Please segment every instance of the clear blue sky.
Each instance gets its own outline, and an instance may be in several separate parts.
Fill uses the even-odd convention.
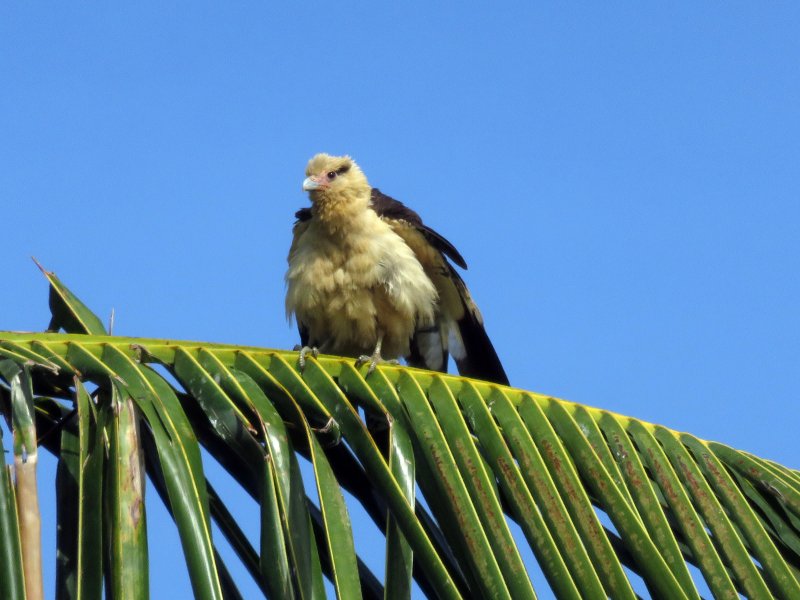
[[[48,319],[46,283],[28,257],[35,256],[104,317],[116,309],[115,333],[292,348],[298,337],[285,321],[283,276],[294,211],[308,203],[300,189],[305,163],[314,152],[349,153],[361,164],[372,184],[410,205],[459,248],[471,267],[465,275],[513,384],[683,430],[798,467],[800,451],[797,429],[800,364],[800,9],[796,3],[684,3],[648,8],[635,3],[521,6],[393,6],[310,3],[302,9],[241,3],[195,2],[129,6],[3,3],[0,10],[0,194],[3,209],[0,329],[42,330]],[[152,538],[154,598],[184,589],[180,552]],[[52,507],[52,486],[43,479],[42,492]],[[151,525],[165,518],[152,507]]]

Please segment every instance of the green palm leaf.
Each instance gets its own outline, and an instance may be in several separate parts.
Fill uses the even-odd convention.
[[[237,587],[217,550],[210,523],[213,519],[261,590],[271,598],[325,597],[324,578],[339,598],[410,598],[412,577],[427,595],[438,597],[536,598],[524,557],[529,547],[557,598],[637,597],[625,568],[639,575],[653,598],[699,598],[691,566],[716,597],[800,597],[800,473],[731,448],[630,418],[537,394],[463,378],[400,367],[384,367],[365,378],[350,359],[322,356],[300,372],[293,352],[239,346],[106,336],[98,319],[50,273],[52,323],[70,333],[0,333],[3,365],[0,403],[20,440],[31,440],[34,424],[40,445],[59,456],[58,588],[66,597],[101,597],[102,585],[144,598],[148,595],[146,539],[158,534],[147,530],[143,499],[146,472],[176,522],[195,595],[202,598],[238,597]],[[4,471],[0,480],[0,548],[3,597],[22,597],[25,552],[14,488]],[[248,542],[244,524],[207,482],[201,447],[258,503],[261,518],[258,550]],[[372,573],[363,563],[361,540],[354,535],[344,491],[360,503],[385,539],[385,573]],[[315,484],[303,480],[298,458],[310,461]],[[108,562],[86,559],[107,546]],[[512,522],[519,525],[525,539],[512,537]],[[35,408],[35,424],[24,410],[27,401]]]

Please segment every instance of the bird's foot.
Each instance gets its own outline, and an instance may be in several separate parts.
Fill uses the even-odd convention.
[[[313,358],[317,358],[319,354],[319,349],[316,347],[304,346],[300,347],[299,345],[294,348],[295,351],[299,350],[299,354],[298,365],[301,371],[305,368],[306,361],[306,357],[310,354]]]
[[[356,362],[356,368],[359,368],[365,364],[370,363],[367,372],[367,376],[371,374],[375,369],[377,365],[382,364],[399,365],[399,361],[396,359],[383,359],[380,353],[378,349],[371,355],[363,355],[359,356]]]

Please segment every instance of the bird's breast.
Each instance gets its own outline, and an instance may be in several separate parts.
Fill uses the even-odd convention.
[[[398,339],[397,346],[406,346],[417,324],[432,321],[437,297],[435,289],[410,248],[384,223],[377,217],[342,237],[328,236],[310,226],[297,241],[288,260],[286,310],[310,329],[312,337],[339,339],[335,347],[351,347],[357,338],[364,340],[364,345],[374,344],[379,331]]]

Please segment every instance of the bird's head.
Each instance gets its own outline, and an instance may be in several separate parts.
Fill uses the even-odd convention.
[[[355,162],[348,156],[333,156],[322,153],[313,157],[309,162],[306,169],[306,178],[303,183],[303,190],[308,191],[312,201],[316,204],[322,201],[336,197],[344,201],[349,197],[365,197],[369,199],[370,187],[364,174]]]

